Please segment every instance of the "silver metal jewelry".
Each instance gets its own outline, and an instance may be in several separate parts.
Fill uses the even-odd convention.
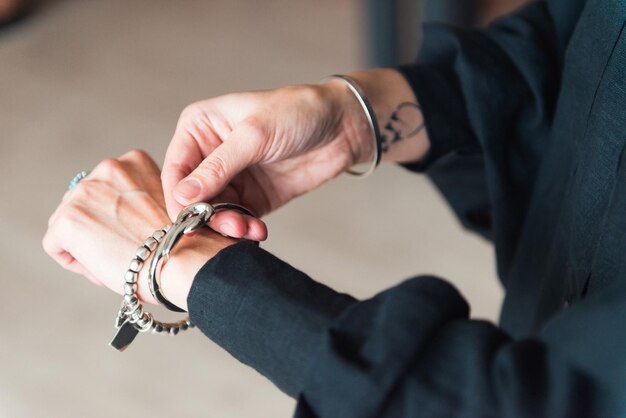
[[[137,294],[139,273],[151,257],[149,273],[149,281],[151,293],[161,303],[170,309],[180,313],[184,311],[166,299],[160,291],[160,285],[157,275],[159,262],[163,257],[167,261],[174,246],[184,235],[192,232],[206,225],[215,213],[221,210],[232,209],[237,210],[247,215],[254,216],[252,212],[242,206],[229,203],[223,203],[212,205],[201,202],[189,206],[182,210],[175,223],[171,227],[167,226],[160,230],[155,231],[135,252],[124,275],[124,298],[115,320],[115,327],[118,331],[109,345],[120,351],[125,350],[133,341],[138,333],[151,331],[159,334],[176,335],[180,332],[194,327],[188,316],[182,320],[171,323],[161,322],[153,318],[151,314],[144,311]]]
[[[151,293],[157,301],[170,310],[177,312],[184,312],[184,310],[170,302],[161,292],[159,263],[162,259],[164,264],[169,260],[171,252],[176,244],[183,236],[192,232],[208,224],[213,216],[220,210],[236,210],[247,215],[254,216],[252,212],[246,208],[240,205],[229,203],[220,203],[212,205],[204,202],[199,202],[188,206],[181,211],[174,223],[157,246],[150,264],[148,274],[148,281]]]
[[[332,79],[337,79],[342,80],[351,91],[357,99],[364,111],[372,132],[374,143],[374,157],[367,170],[361,172],[351,169],[347,170],[347,173],[359,177],[367,177],[372,174],[381,162],[382,154],[382,149],[383,139],[381,135],[377,119],[370,102],[358,84],[351,78],[345,75],[336,74],[327,77],[322,80],[322,82]]]
[[[68,190],[72,190],[76,185],[88,175],[88,171],[81,171],[75,175],[72,179],[70,183],[69,182]]]
[[[175,335],[194,326],[188,317],[178,322],[170,323],[157,321],[150,313],[144,311],[143,306],[139,301],[137,294],[139,272],[147,261],[158,244],[166,235],[168,227],[156,231],[137,249],[128,269],[124,275],[124,298],[115,320],[115,327],[118,331],[109,345],[120,351],[124,351],[132,342],[138,333],[150,331],[160,334]]]

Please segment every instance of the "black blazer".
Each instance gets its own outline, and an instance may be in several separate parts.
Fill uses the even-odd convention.
[[[189,296],[190,316],[204,333],[299,400],[295,417],[343,418],[362,417],[626,417],[626,164],[622,164],[626,134],[626,0],[556,0],[536,2],[483,30],[462,30],[440,25],[427,25],[424,45],[416,64],[400,68],[414,89],[423,110],[432,148],[425,160],[406,167],[416,171],[426,171],[451,204],[464,225],[495,241],[499,274],[507,292],[500,325],[468,319],[469,308],[460,294],[448,283],[435,277],[416,277],[363,302],[329,289],[252,244],[242,242],[221,252],[199,271]]]

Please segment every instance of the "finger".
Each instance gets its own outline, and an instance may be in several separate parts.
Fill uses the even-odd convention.
[[[176,200],[173,194],[174,187],[192,171],[185,169],[178,165],[171,164],[166,166],[165,164],[161,176],[162,185],[166,208],[169,216],[172,221],[175,220],[180,212],[185,206]]]
[[[214,215],[209,225],[213,230],[233,238],[243,238],[255,241],[262,241],[266,240],[268,235],[267,228],[264,222],[256,218],[246,215],[234,210],[229,210],[219,212]]]
[[[176,219],[177,215],[185,206],[177,201],[173,192],[176,185],[196,168],[202,161],[202,154],[194,141],[187,141],[194,144],[177,144],[176,138],[174,138],[167,151],[161,176],[162,186],[166,207],[168,214],[172,220]]]
[[[58,236],[58,225],[55,225],[49,229],[43,239],[42,244],[47,254],[63,268],[71,272],[84,276],[93,283],[101,287],[105,287],[105,285],[85,268],[73,257],[71,253],[66,250],[65,246]]]
[[[205,156],[223,142],[212,130],[198,130],[196,125],[199,106],[189,105],[181,114],[173,137],[166,152],[161,177],[163,192],[165,198],[166,208],[171,219],[175,220],[178,214],[184,206],[175,199],[173,193],[174,187],[200,164]],[[204,149],[200,147],[200,142],[204,142]]]
[[[238,190],[234,186],[234,179],[233,182],[229,183],[221,192],[212,199],[209,203],[213,204],[214,203],[223,203],[225,202],[238,204],[243,205],[243,203],[239,195]]]
[[[67,252],[62,253],[58,255],[59,264],[65,269],[71,272],[82,276],[86,278],[91,282],[96,285],[100,287],[105,287],[105,285],[98,279],[94,276],[75,259],[71,254]]]
[[[59,233],[59,221],[55,220],[49,227],[42,241],[42,245],[45,252],[55,261],[64,268],[71,264],[74,259],[66,248],[66,244],[61,239],[64,235]]]
[[[238,174],[250,165],[256,162],[259,151],[255,144],[259,144],[260,135],[258,129],[252,128],[247,124],[233,130],[225,142],[212,152],[184,179],[174,187],[174,197],[179,204],[186,205],[199,201],[209,201],[226,187],[229,182]]]

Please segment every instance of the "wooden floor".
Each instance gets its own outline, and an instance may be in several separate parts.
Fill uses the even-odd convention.
[[[48,219],[73,175],[109,156],[116,156],[132,148],[144,148],[161,162],[181,108],[195,100],[235,90],[267,88],[292,83],[315,82],[326,75],[364,66],[362,2],[358,0],[302,2],[283,0],[263,1],[70,0],[51,2],[26,23],[0,34],[0,264],[0,316],[3,322],[0,339],[0,416],[5,417],[290,417],[295,403],[254,371],[242,365],[196,331],[172,339],[151,335],[142,336],[122,355],[107,347],[120,298],[59,268],[43,253],[40,243]],[[473,304],[473,316],[496,319],[502,293],[495,279],[492,248],[477,237],[462,232],[442,200],[426,179],[393,166],[381,168],[371,179],[360,180],[344,177],[268,217],[271,238],[265,247],[326,284],[364,298],[419,273],[433,273],[452,280]]]

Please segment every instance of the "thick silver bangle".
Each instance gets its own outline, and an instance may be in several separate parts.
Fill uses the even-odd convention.
[[[367,170],[360,172],[352,169],[346,170],[349,174],[360,177],[367,177],[373,173],[380,163],[382,156],[382,138],[377,119],[370,102],[362,90],[352,78],[344,75],[335,74],[324,78],[321,82],[327,81],[331,79],[337,79],[342,80],[354,95],[363,109],[371,129],[374,143],[374,156]]]
[[[219,211],[228,209],[235,210],[247,215],[254,216],[252,212],[240,205],[229,203],[220,203],[212,205],[203,202],[199,202],[188,206],[181,211],[176,220],[156,249],[154,256],[150,263],[148,274],[148,281],[150,289],[152,295],[157,301],[170,310],[176,312],[183,312],[185,311],[172,303],[162,294],[159,276],[160,271],[159,266],[160,261],[163,260],[163,264],[169,260],[171,252],[176,244],[183,236],[192,232],[208,224],[213,216]]]

